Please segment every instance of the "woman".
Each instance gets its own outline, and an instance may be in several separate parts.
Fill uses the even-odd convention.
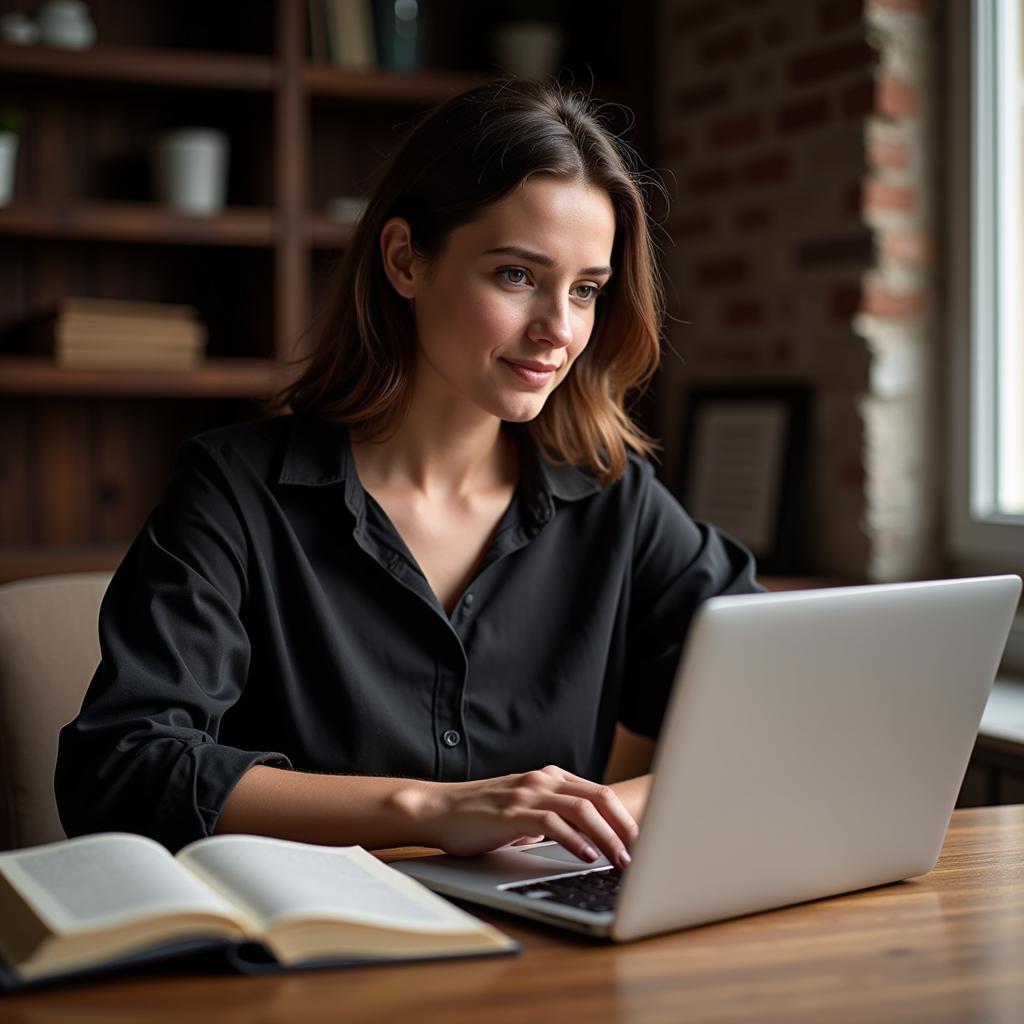
[[[630,155],[583,98],[549,87],[501,81],[477,88],[439,107],[413,132],[386,172],[343,260],[308,366],[279,399],[293,414],[209,432],[184,445],[171,486],[117,571],[100,612],[101,662],[78,718],[62,731],[55,786],[67,834],[121,828],[150,834],[173,849],[212,832],[247,831],[320,843],[435,846],[464,855],[546,835],[584,858],[627,864],[650,779],[644,764],[627,780],[602,786],[618,722],[638,737],[656,737],[689,617],[710,594],[756,590],[749,553],[708,526],[693,523],[655,479],[647,461],[651,444],[629,420],[624,401],[656,369],[662,309],[644,204]]]

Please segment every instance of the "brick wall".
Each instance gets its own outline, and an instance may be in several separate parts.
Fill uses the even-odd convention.
[[[928,178],[935,24],[927,0],[662,0],[661,153],[672,199],[665,258],[675,322],[661,392],[666,477],[678,484],[685,394],[688,387],[742,382],[809,383],[815,395],[810,445],[812,527],[804,546],[808,569],[846,576],[891,579],[932,572],[937,549],[936,436],[937,353],[933,351],[932,195]]]

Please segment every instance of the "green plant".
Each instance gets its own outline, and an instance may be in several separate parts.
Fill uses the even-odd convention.
[[[9,109],[0,109],[0,133],[5,132],[10,132],[15,134],[19,134],[22,126],[23,119],[21,111]]]

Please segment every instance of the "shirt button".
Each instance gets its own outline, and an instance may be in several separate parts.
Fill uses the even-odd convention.
[[[474,593],[470,592],[465,595],[464,600],[464,605],[467,607],[471,606],[475,601],[475,597]]]
[[[454,747],[458,745],[461,739],[461,736],[459,732],[455,730],[448,730],[443,733],[442,737],[443,743],[449,747]]]

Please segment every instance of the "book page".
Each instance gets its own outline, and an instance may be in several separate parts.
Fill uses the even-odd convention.
[[[0,871],[30,904],[53,932],[61,934],[116,925],[167,912],[190,912],[213,913],[235,919],[239,916],[225,899],[187,871],[182,871],[168,851],[151,840],[130,834],[106,833],[0,855]]]
[[[326,847],[248,836],[218,836],[199,841],[179,853],[179,860],[231,899],[263,927],[291,918],[332,918],[370,922],[403,929],[433,933],[475,931],[480,926],[476,919],[443,900],[415,881],[386,866],[360,847]]]

